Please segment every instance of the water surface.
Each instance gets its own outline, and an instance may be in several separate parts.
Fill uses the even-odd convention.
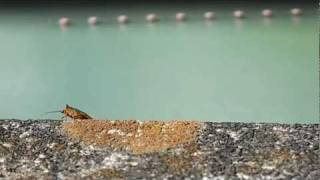
[[[33,8],[2,9],[0,19],[0,118],[61,118],[58,114],[43,116],[42,113],[63,108],[66,103],[73,105],[87,112],[94,117],[116,119],[159,119],[163,120],[180,119],[189,119],[219,121],[310,123],[317,122],[319,116],[318,81],[318,34],[317,9],[310,7],[304,7],[305,13],[302,18],[294,19],[288,13],[289,5],[269,5],[275,10],[276,16],[270,21],[260,17],[261,6],[244,6],[249,18],[242,21],[235,21],[230,15],[235,6],[194,6],[190,5],[180,6],[150,6],[117,7]],[[55,24],[60,16],[69,16],[75,23],[68,29],[63,31]],[[176,23],[173,19],[174,11],[183,10],[188,12],[190,19],[185,23]],[[202,13],[209,9],[215,10],[218,16],[217,20],[208,24],[202,20]],[[160,15],[161,21],[153,26],[144,22],[144,14],[154,12]],[[105,22],[93,29],[86,24],[86,18],[90,15],[97,15]],[[128,14],[132,21],[128,26],[118,26],[114,20],[116,16],[123,13]]]

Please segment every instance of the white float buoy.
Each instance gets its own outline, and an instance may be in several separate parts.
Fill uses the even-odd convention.
[[[71,23],[70,19],[66,17],[61,17],[59,20],[59,25],[63,27],[69,26]]]
[[[188,18],[187,17],[186,13],[182,12],[178,12],[177,14],[176,12],[176,20],[179,21],[184,21]]]
[[[212,20],[216,18],[216,16],[214,12],[208,11],[210,12],[205,12],[204,14],[204,18],[207,20]]]
[[[89,20],[87,20],[89,25],[93,26],[97,25],[98,21],[98,18],[96,16],[92,16],[87,19]]]
[[[123,24],[125,24],[129,22],[129,20],[128,16],[124,15],[121,15],[117,17],[117,19],[118,23]]]
[[[291,9],[291,14],[294,16],[298,16],[302,15],[302,10],[299,8],[295,8]]]
[[[151,23],[156,22],[159,20],[156,14],[150,13],[152,14],[147,14],[146,16],[146,20]]]
[[[233,16],[236,18],[241,19],[239,18],[244,18],[245,16],[245,15],[244,11],[240,10],[237,10],[233,12]]]
[[[268,9],[264,9],[263,11],[262,9],[261,15],[264,17],[268,17],[269,18],[273,16],[273,14],[272,10]]]

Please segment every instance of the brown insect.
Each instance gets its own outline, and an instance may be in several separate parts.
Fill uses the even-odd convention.
[[[58,111],[52,111],[47,113],[51,113],[60,112],[64,114],[65,115],[61,118],[65,118],[69,117],[73,119],[91,119],[93,118],[86,113],[76,108],[72,107],[67,104],[65,108],[65,109]]]

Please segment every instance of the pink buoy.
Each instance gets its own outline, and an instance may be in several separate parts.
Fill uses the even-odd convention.
[[[302,15],[302,10],[299,8],[295,8],[291,9],[291,14],[294,16],[298,16]]]
[[[147,14],[146,16],[146,20],[151,23],[157,22],[159,20],[156,14],[150,13],[152,14]]]
[[[69,26],[71,23],[70,19],[66,17],[61,17],[59,20],[59,25],[63,27]]]
[[[245,17],[245,15],[244,11],[240,10],[237,10],[233,12],[233,16],[236,18],[240,19]]]
[[[261,13],[262,16],[265,17],[269,18],[273,16],[273,14],[272,10],[268,9],[264,9]]]
[[[117,20],[119,24],[126,24],[130,21],[129,20],[128,16],[124,15],[121,15],[117,17]]]
[[[89,20],[87,20],[89,25],[93,26],[97,25],[98,21],[98,18],[96,16],[92,16],[87,19]]]
[[[214,12],[212,12],[208,11],[210,12],[205,12],[204,14],[204,18],[207,20],[212,20],[216,18],[216,16]]]
[[[176,12],[176,20],[179,21],[184,21],[188,18],[187,17],[186,13],[182,12],[178,12],[177,14]]]

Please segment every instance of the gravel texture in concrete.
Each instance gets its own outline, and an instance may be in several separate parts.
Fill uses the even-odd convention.
[[[121,179],[320,179],[320,150],[319,146],[320,128],[319,124],[301,125],[264,124],[246,123],[218,123],[202,122],[195,139],[164,150],[136,154],[124,149],[113,149],[107,146],[103,147],[85,143],[82,139],[71,138],[63,129],[63,122],[55,120],[30,120],[26,121],[14,120],[0,120],[0,179]]]

